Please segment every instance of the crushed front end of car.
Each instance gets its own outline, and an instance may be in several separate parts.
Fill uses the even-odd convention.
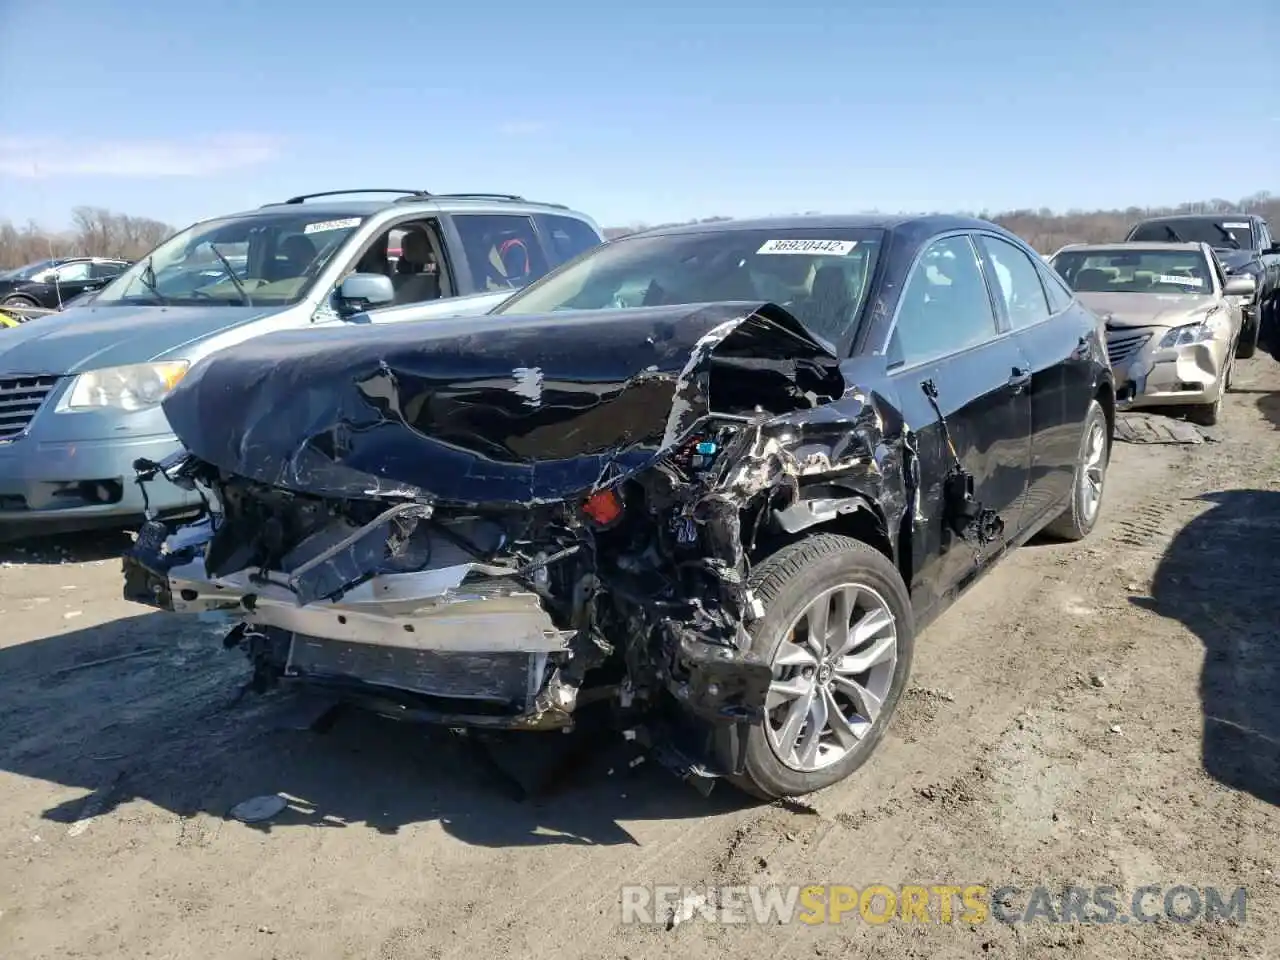
[[[890,534],[909,507],[906,431],[891,406],[846,384],[833,349],[776,305],[721,304],[560,314],[535,318],[487,317],[367,331],[288,332],[251,341],[208,358],[164,401],[165,412],[187,451],[162,464],[139,463],[139,482],[157,474],[202,493],[209,507],[198,520],[175,530],[149,521],[124,559],[126,598],[176,612],[228,611],[237,618],[227,644],[247,651],[259,689],[283,682],[317,685],[389,715],[467,728],[567,729],[584,703],[608,701],[621,724],[642,728],[650,744],[675,739],[674,730],[710,731],[760,723],[772,677],[771,666],[748,651],[747,626],[764,611],[746,581],[760,539],[787,535],[861,508]],[[680,754],[688,769],[719,773],[696,745]]]

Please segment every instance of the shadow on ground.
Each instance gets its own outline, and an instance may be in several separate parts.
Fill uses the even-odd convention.
[[[283,814],[256,826],[265,831],[305,826],[333,829],[362,825],[392,835],[405,825],[434,821],[463,842],[490,847],[553,844],[634,844],[620,821],[709,816],[749,802],[723,784],[706,799],[649,759],[633,768],[634,746],[614,736],[567,771],[552,794],[525,800],[513,799],[511,786],[471,743],[450,733],[347,711],[324,733],[292,728],[302,717],[297,696],[242,693],[248,670],[241,655],[221,649],[222,626],[155,612],[0,650],[0,770],[89,791],[42,814],[47,820],[69,825],[138,798],[187,819],[201,813],[223,818],[239,801],[278,792],[292,799]],[[527,733],[529,750],[550,748],[558,733]]]
[[[1256,404],[1258,409],[1273,427],[1280,429],[1280,394],[1273,392],[1266,392],[1257,399]]]
[[[1180,530],[1158,565],[1150,599],[1140,602],[1151,610],[1187,625],[1201,640],[1206,648],[1200,686],[1203,714],[1203,762],[1206,771],[1220,783],[1280,806],[1280,627],[1280,567],[1275,558],[1280,539],[1280,491],[1234,490],[1203,495],[1199,498],[1215,505]]]
[[[117,529],[90,532],[68,533],[54,536],[26,537],[19,539],[0,539],[0,563],[47,564],[78,563],[118,559],[131,543],[131,532]]]

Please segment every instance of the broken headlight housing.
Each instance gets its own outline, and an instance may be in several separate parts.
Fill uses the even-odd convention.
[[[1223,333],[1222,314],[1218,312],[1194,323],[1179,326],[1167,331],[1158,343],[1159,349],[1181,347],[1211,340]]]
[[[184,360],[134,364],[88,371],[77,375],[57,406],[58,412],[78,412],[107,409],[130,411],[142,410],[159,404],[186,374],[189,364]]]

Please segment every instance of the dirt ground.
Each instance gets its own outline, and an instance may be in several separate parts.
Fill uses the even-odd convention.
[[[257,958],[687,957],[705,952],[728,957],[1278,957],[1280,946],[1280,366],[1263,355],[1240,366],[1217,443],[1189,446],[1117,445],[1100,527],[1082,545],[1031,545],[1017,552],[920,638],[912,689],[881,749],[854,779],[798,804],[755,806],[722,787],[705,799],[649,762],[632,768],[621,754],[576,771],[556,796],[521,803],[463,741],[363,716],[346,714],[325,734],[294,728],[289,700],[238,695],[246,673],[241,657],[222,651],[218,626],[147,612],[120,599],[119,536],[77,538],[0,555],[0,957]],[[841,924],[723,925],[698,917],[675,926],[623,926],[619,904],[622,884],[744,884],[1113,885],[1126,893],[1146,884],[1247,889],[1247,921],[1092,925],[1037,923],[869,924],[854,914]],[[279,791],[291,802],[274,820],[249,826],[227,816],[238,801]]]

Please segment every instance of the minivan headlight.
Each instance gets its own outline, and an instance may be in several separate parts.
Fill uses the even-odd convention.
[[[57,412],[81,412],[91,410],[114,409],[129,411],[141,410],[158,405],[186,374],[189,364],[184,360],[135,364],[100,369],[79,374],[58,404]]]

